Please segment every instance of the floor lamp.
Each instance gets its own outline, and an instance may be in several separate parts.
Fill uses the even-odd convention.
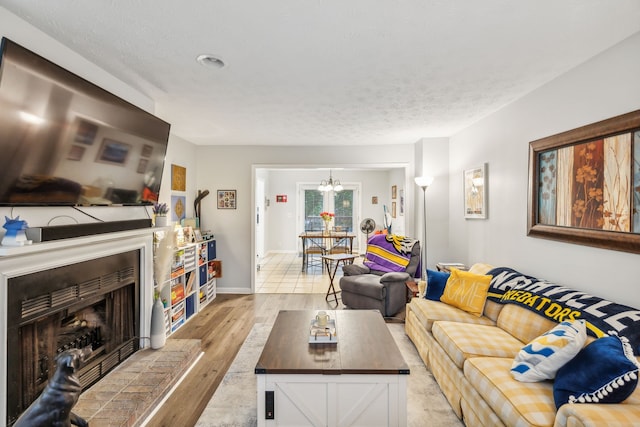
[[[423,297],[427,286],[427,224],[426,215],[427,211],[426,192],[427,188],[432,184],[434,178],[430,176],[422,176],[420,177],[415,177],[415,182],[423,191],[423,238],[421,246],[422,254],[421,265],[422,263],[422,276],[418,288],[419,286],[420,297]]]

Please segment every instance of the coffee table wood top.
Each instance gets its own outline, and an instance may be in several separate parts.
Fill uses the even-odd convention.
[[[403,358],[379,311],[363,310],[345,310],[327,311],[331,318],[336,320],[338,343],[309,343],[309,329],[311,320],[315,318],[317,310],[290,311],[284,310],[279,313],[255,369],[255,374],[320,374],[329,375],[352,374],[409,374],[410,370]]]

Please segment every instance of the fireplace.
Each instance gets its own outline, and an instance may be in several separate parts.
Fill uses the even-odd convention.
[[[139,348],[138,325],[140,300],[139,269],[140,252],[134,250],[8,279],[7,294],[7,422],[10,426],[41,392],[55,369],[54,361],[57,354],[69,348],[91,347],[93,351],[91,357],[77,374],[84,389],[92,385]]]
[[[149,345],[151,311],[153,300],[153,229],[146,228],[46,242],[20,247],[0,247],[0,425],[9,425],[27,404],[29,395],[37,394],[44,386],[45,377],[53,373],[53,360],[59,349],[68,346],[92,346],[96,353],[80,371],[81,381],[86,388],[138,349]],[[23,377],[30,380],[22,385]]]

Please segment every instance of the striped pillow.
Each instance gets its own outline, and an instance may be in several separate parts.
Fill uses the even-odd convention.
[[[586,338],[586,324],[584,320],[576,320],[563,322],[527,344],[516,356],[510,371],[516,380],[524,382],[536,382],[554,378],[558,370],[578,354],[585,344]]]

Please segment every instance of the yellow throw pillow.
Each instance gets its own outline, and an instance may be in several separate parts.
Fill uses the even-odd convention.
[[[479,317],[483,314],[484,306],[486,301],[488,290],[492,276],[490,275],[482,275],[461,271],[453,268],[451,274],[447,281],[444,292],[440,299],[443,302],[461,309]]]

